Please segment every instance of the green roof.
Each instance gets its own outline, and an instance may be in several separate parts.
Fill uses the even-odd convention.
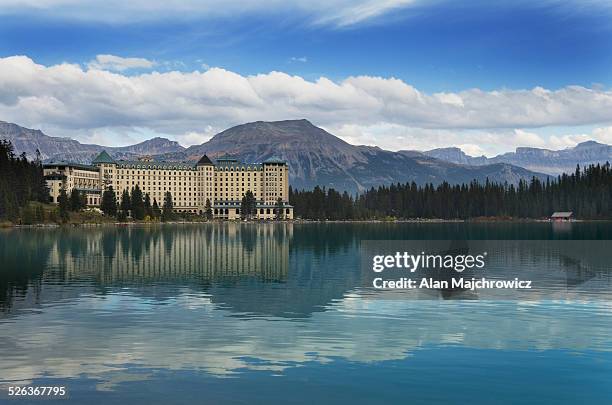
[[[286,162],[286,161],[279,158],[275,156],[274,156],[267,159],[263,162],[264,164],[267,163],[274,163],[285,164]]]
[[[223,155],[225,156],[221,156],[216,159],[217,162],[238,162],[240,161],[236,158],[228,155]]]
[[[111,157],[104,149],[93,161],[92,163],[95,164],[101,164],[105,163],[110,164],[116,163]]]
[[[72,162],[61,160],[59,161],[55,161],[47,162],[43,164],[43,167],[48,168],[65,166],[72,167],[80,169],[94,171],[98,172],[98,168],[94,167],[93,165],[89,165]]]
[[[215,159],[214,165],[216,170],[221,170],[234,167],[235,168],[244,168],[251,167],[255,169],[261,170],[261,163],[246,163],[241,161],[236,158],[225,155],[225,156]]]

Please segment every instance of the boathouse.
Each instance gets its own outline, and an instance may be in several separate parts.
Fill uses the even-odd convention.
[[[573,220],[573,212],[554,212],[551,216],[550,220],[558,222],[569,221]]]

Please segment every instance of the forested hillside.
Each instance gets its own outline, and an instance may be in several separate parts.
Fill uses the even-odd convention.
[[[20,216],[20,210],[27,205],[29,201],[47,202],[49,198],[49,193],[44,178],[40,158],[33,161],[28,161],[24,152],[21,156],[16,156],[13,151],[13,147],[10,141],[0,140],[0,219],[6,219],[13,220]]]
[[[371,189],[355,198],[346,193],[341,194],[333,189],[324,190],[318,187],[311,191],[300,191],[290,190],[290,203],[294,205],[295,217],[320,220],[369,219],[390,217],[407,219],[413,218],[465,219],[479,217],[547,218],[554,211],[573,211],[576,217],[582,219],[612,219],[612,171],[609,163],[602,165],[592,165],[582,170],[578,167],[572,175],[564,174],[553,180],[542,181],[536,177],[529,182],[521,181],[517,186],[486,181],[485,184],[474,181],[469,184],[451,185],[445,182],[435,187],[430,184],[421,187],[414,183],[396,184]]]

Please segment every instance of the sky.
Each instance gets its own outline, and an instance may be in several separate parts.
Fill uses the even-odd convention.
[[[600,0],[483,1],[419,0],[296,0],[123,1],[61,0],[0,0],[0,120],[40,129],[53,136],[68,136],[81,141],[113,146],[127,145],[157,136],[173,139],[186,146],[204,142],[216,133],[234,125],[259,120],[306,119],[353,144],[374,145],[393,150],[423,150],[456,145],[472,155],[495,155],[523,146],[562,149],[590,139],[612,144],[612,2]]]

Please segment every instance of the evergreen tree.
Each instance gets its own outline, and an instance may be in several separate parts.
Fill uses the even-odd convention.
[[[43,173],[42,158],[40,151],[37,148],[35,154],[35,159],[32,163],[30,171],[32,172],[31,174],[34,200],[44,203],[49,202],[49,189]]]
[[[256,214],[256,201],[253,192],[250,190],[248,190],[243,197],[241,203],[241,217],[244,219],[252,219]]]
[[[21,210],[21,223],[25,225],[38,224],[45,222],[45,213],[43,207],[41,203],[37,202],[30,201]]]
[[[275,219],[278,220],[283,220],[285,217],[284,208],[284,204],[281,198],[279,197],[276,202],[275,211]]]
[[[70,207],[70,211],[72,211],[76,212],[81,210],[81,204],[82,200],[80,194],[80,192],[75,188],[73,188],[70,194],[69,201]]]
[[[162,221],[166,221],[171,220],[174,218],[173,206],[172,195],[170,191],[166,191],[164,198],[163,208],[161,217]]]
[[[7,140],[0,140],[0,219],[17,220],[20,214],[20,208],[25,207],[29,201],[45,202],[49,202],[49,193],[43,173],[40,154],[38,151],[36,157],[32,162],[28,161],[24,152],[18,157],[15,156],[13,146],[11,142]]]
[[[131,209],[131,201],[129,193],[127,189],[122,192],[122,194],[120,206],[121,215],[120,219],[123,220],[127,219],[128,216]]]
[[[34,218],[36,223],[44,223],[46,219],[46,215],[42,203],[35,203],[35,214]]]
[[[161,211],[157,202],[155,198],[154,198],[151,211],[152,211],[152,217],[156,219],[160,218],[161,214]]]
[[[102,193],[101,209],[105,215],[112,216],[117,216],[117,209],[116,194],[112,186],[110,186],[104,190],[103,195]]]
[[[144,207],[145,215],[152,219],[153,215],[151,203],[150,196],[147,192],[144,197]]]
[[[244,220],[249,218],[249,209],[246,195],[243,195],[241,202],[240,210],[241,218],[242,219]]]
[[[131,199],[131,205],[132,217],[136,220],[140,220],[144,219],[145,213],[145,207],[142,192],[137,184],[132,190]]]
[[[32,204],[33,203],[29,203],[24,207],[22,208],[21,213],[21,223],[24,225],[31,225],[37,223],[36,219],[35,208]]]
[[[58,204],[59,216],[62,222],[67,222],[69,218],[69,213],[71,206],[70,201],[67,195],[66,191],[63,186],[60,190],[58,198]]]
[[[255,196],[254,195],[252,191],[248,190],[246,193],[248,206],[249,215],[252,217],[255,217],[257,213],[256,202]]]
[[[612,170],[609,163],[602,165],[592,165],[582,169],[578,167],[573,173],[560,175],[557,179],[548,178],[544,181],[534,177],[528,182],[521,179],[517,185],[496,183],[486,179],[483,184],[473,180],[470,184],[452,185],[444,181],[436,186],[432,184],[417,185],[416,183],[395,184],[373,188],[354,198],[346,193],[341,195],[333,189],[327,190],[317,187],[310,191],[289,189],[289,199],[294,208],[294,215],[298,217],[318,220],[329,219],[368,219],[392,217],[397,218],[428,218],[461,219],[481,217],[546,218],[554,211],[573,211],[576,217],[584,219],[612,219]]]
[[[212,220],[213,216],[213,213],[211,204],[210,199],[207,198],[206,200],[205,207],[205,216],[207,220]]]

